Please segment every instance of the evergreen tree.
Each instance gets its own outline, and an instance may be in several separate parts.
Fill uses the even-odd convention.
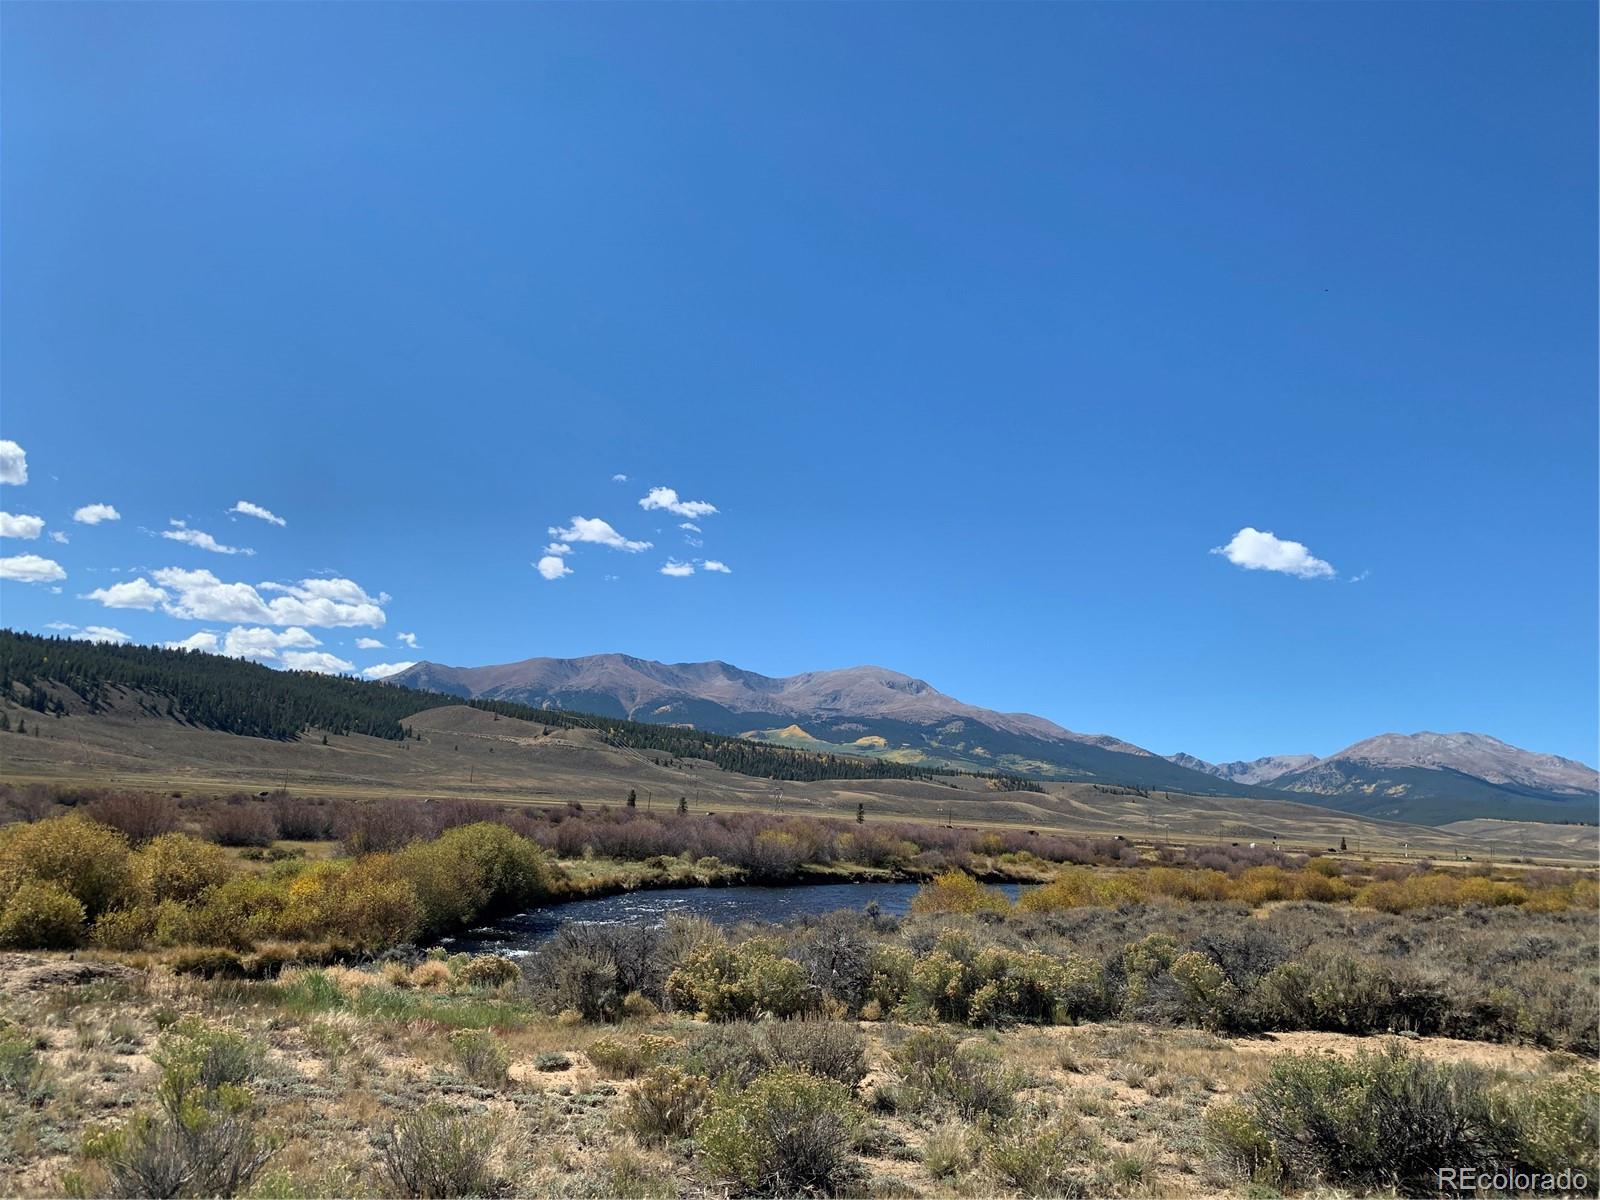
[[[858,802],[856,813],[856,819],[857,823],[864,823],[865,817],[865,810],[864,803]]]
[[[687,815],[688,809],[686,796],[681,796],[677,808],[678,815]]]
[[[630,809],[636,808],[636,790],[630,789],[627,795],[626,802],[626,807]]]

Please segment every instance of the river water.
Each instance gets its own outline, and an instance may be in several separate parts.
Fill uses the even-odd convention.
[[[746,922],[778,923],[844,909],[861,911],[874,902],[885,916],[905,915],[919,886],[914,883],[873,883],[703,887],[641,891],[562,903],[528,910],[445,942],[449,950],[477,953],[527,954],[566,923],[626,923],[659,927],[671,913],[700,916],[720,926]],[[1020,886],[1008,883],[998,888],[1014,902]]]

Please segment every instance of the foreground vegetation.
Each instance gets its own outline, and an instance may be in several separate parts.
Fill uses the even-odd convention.
[[[1599,1179],[1593,1150],[1600,1133],[1600,974],[1593,876],[1577,872],[1447,871],[1226,846],[1193,851],[1031,835],[764,816],[652,816],[627,807],[533,811],[466,805],[328,803],[289,796],[217,798],[1,790],[0,953],[0,1187],[8,1194],[183,1196],[1143,1195],[1282,1192],[1441,1193],[1434,1167]],[[509,909],[621,887],[794,878],[809,871],[925,880],[904,919],[867,911],[730,931],[687,917],[656,927],[568,924],[524,958],[452,955],[428,942]],[[983,881],[1034,880],[1014,902]]]
[[[271,981],[203,979],[143,961],[0,956],[0,1189],[7,1194],[90,1196],[252,1195],[676,1197],[681,1195],[1096,1196],[1302,1192],[1439,1194],[1433,1165],[1595,1178],[1600,1088],[1594,1067],[1573,1056],[1441,1041],[1360,1041],[1326,1033],[1253,1040],[1137,1022],[968,1029],[896,1019],[857,1023],[832,1016],[825,990],[814,1012],[782,1020],[757,1007],[719,1022],[708,1013],[663,1012],[641,991],[628,991],[610,1020],[587,1020],[503,958],[433,955],[363,967],[287,968]],[[692,921],[670,928],[669,981],[721,940]],[[775,935],[795,945],[838,933],[839,917]]]

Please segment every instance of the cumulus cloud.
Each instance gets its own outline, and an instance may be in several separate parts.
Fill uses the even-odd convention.
[[[1260,531],[1252,527],[1245,527],[1238,531],[1227,545],[1213,548],[1211,553],[1223,555],[1232,563],[1248,570],[1264,570],[1288,574],[1305,579],[1333,577],[1336,572],[1331,564],[1312,555],[1307,547],[1300,542],[1278,538],[1273,533]]]
[[[97,503],[81,507],[74,512],[72,519],[76,522],[91,525],[95,525],[108,521],[116,521],[121,519],[121,515],[114,506],[102,503]]]
[[[0,439],[0,483],[18,485],[25,484],[29,478],[25,452],[19,444],[11,440]]]
[[[567,528],[550,527],[548,531],[551,537],[562,543],[588,543],[601,545],[631,553],[641,552],[651,547],[651,542],[628,540],[603,519],[575,516]]]
[[[664,510],[692,520],[716,513],[718,509],[714,505],[704,501],[682,501],[674,489],[666,487],[652,487],[646,496],[638,501],[640,507],[646,510]]]
[[[44,527],[44,520],[38,516],[18,515],[0,511],[0,537],[9,537],[27,540],[37,539]]]
[[[141,576],[135,580],[120,582],[105,588],[96,589],[81,598],[98,601],[107,608],[141,609],[147,611],[169,599],[168,593]]]
[[[356,640],[355,646],[359,649],[365,650],[385,648],[385,644],[380,640],[369,637],[361,637]]]
[[[378,679],[394,675],[415,665],[415,662],[406,662],[384,663],[376,664],[362,669],[361,674],[368,679]]]
[[[685,521],[679,524],[678,528],[686,531],[698,533],[703,531],[700,526],[691,521]]]
[[[282,659],[284,667],[290,670],[307,671],[328,674],[348,673],[354,671],[354,664],[325,651],[290,651],[283,654]]]
[[[670,559],[659,569],[659,573],[671,577],[686,577],[695,573],[694,564]]]
[[[554,554],[547,554],[539,559],[535,564],[536,569],[545,580],[553,581],[574,573],[561,556]]]
[[[156,582],[173,594],[162,601],[163,611],[178,618],[208,621],[254,622],[268,625],[325,627],[382,626],[386,618],[381,606],[389,598],[385,595],[370,596],[356,582],[343,578],[301,580],[296,584],[263,583],[258,587],[242,582],[225,582],[209,571],[166,568],[153,572]],[[262,596],[262,590],[274,594],[270,600]]]
[[[32,554],[0,557],[0,579],[31,583],[51,582],[67,577],[64,569],[55,561]]]
[[[731,574],[731,569],[725,564],[717,560],[706,560],[702,565],[704,570],[720,573]]]
[[[50,535],[50,539],[60,544],[68,544],[70,540],[69,536],[65,532],[59,531],[52,531]]]
[[[418,639],[416,633],[402,632],[395,635],[397,640],[401,643],[412,649],[419,649]]]
[[[209,631],[199,631],[182,640],[165,642],[166,649],[184,649],[215,653],[220,653],[220,637],[217,633]]]
[[[559,542],[553,542],[543,547],[543,553],[549,555],[566,555],[572,553],[572,546]]]
[[[118,645],[129,644],[132,640],[131,636],[116,628],[95,625],[91,625],[84,628],[81,632],[81,640]]]
[[[161,537],[190,545],[203,550],[228,555],[242,554],[251,556],[256,552],[252,549],[229,546],[219,543],[211,534],[198,530],[189,528],[184,521],[174,519],[168,522],[173,528],[161,532]]]
[[[68,622],[58,621],[53,621],[46,624],[45,628],[53,631],[64,632],[73,631],[79,628],[76,625]]]
[[[286,520],[278,516],[266,508],[246,500],[239,500],[228,512],[254,517],[280,527],[286,525]]]
[[[616,473],[611,478],[613,483],[626,483],[628,480],[628,475],[621,473]]]

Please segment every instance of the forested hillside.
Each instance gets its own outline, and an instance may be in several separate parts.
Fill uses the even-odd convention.
[[[247,661],[195,651],[138,646],[119,646],[0,630],[0,694],[43,714],[65,716],[70,707],[47,684],[71,690],[91,713],[110,704],[112,688],[132,689],[164,703],[166,716],[197,726],[246,736],[291,740],[310,730],[401,740],[408,736],[405,718],[447,702],[440,694],[316,673],[276,670]],[[780,780],[922,778],[941,773],[894,762],[803,751],[692,730],[493,701],[447,699],[548,727],[596,729],[609,744],[667,757],[707,758],[727,771]],[[1017,785],[1004,777],[1000,786]]]

